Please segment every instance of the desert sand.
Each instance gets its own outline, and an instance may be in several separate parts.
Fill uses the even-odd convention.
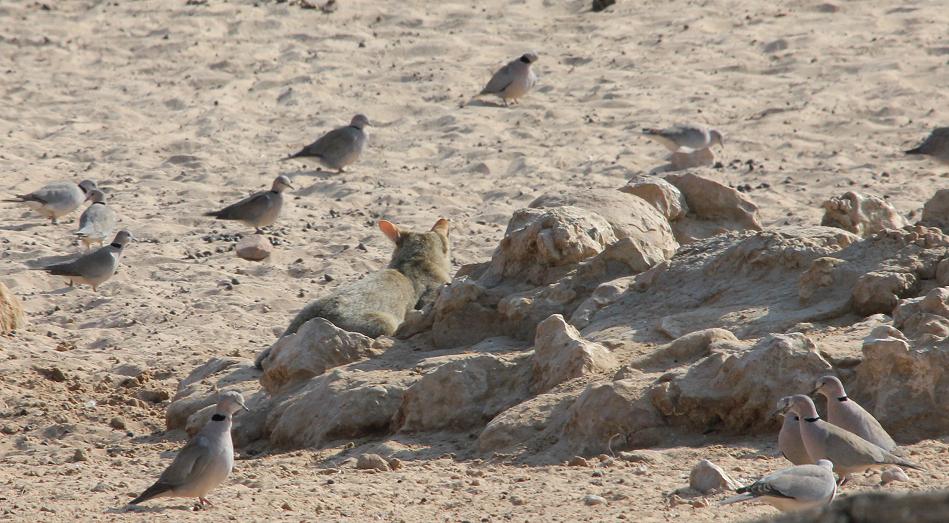
[[[52,181],[95,179],[134,236],[117,275],[98,290],[74,288],[27,265],[81,252],[73,236],[79,212],[53,226],[21,206],[0,204],[0,279],[21,300],[29,325],[0,342],[0,520],[23,521],[669,521],[741,521],[778,514],[764,505],[670,504],[669,493],[686,485],[692,464],[707,457],[743,483],[787,464],[775,451],[776,434],[710,436],[700,443],[671,440],[657,446],[661,460],[590,468],[531,463],[471,451],[477,431],[351,442],[367,450],[379,445],[410,456],[401,470],[382,473],[354,470],[347,440],[322,448],[241,456],[229,480],[209,496],[215,508],[192,513],[192,500],[156,500],[128,513],[123,506],[157,476],[187,435],[165,429],[164,412],[181,378],[213,356],[255,358],[310,298],[385,265],[392,247],[374,226],[380,217],[409,228],[428,228],[439,216],[452,219],[453,267],[489,260],[513,212],[545,192],[622,187],[628,179],[664,164],[665,149],[641,136],[640,129],[693,120],[723,130],[727,143],[712,174],[725,184],[741,188],[759,207],[762,226],[819,224],[824,200],[854,190],[885,197],[911,223],[936,189],[949,187],[946,167],[901,154],[946,121],[949,12],[940,1],[620,2],[603,13],[590,13],[587,1],[388,2],[344,0],[329,14],[293,2],[147,1],[138,2],[0,2],[0,164],[3,194],[24,193]],[[281,218],[269,235],[277,246],[271,259],[257,264],[234,257],[235,235],[253,232],[240,224],[214,221],[201,215],[266,187],[280,173],[295,180]],[[277,161],[361,111],[374,122],[364,158],[340,175],[316,170],[313,161]],[[536,89],[511,108],[471,100],[496,68],[529,49],[538,52]],[[931,469],[885,490],[925,491],[946,485],[949,473],[948,435],[911,442],[907,450]],[[853,479],[843,495],[875,489],[878,475]],[[586,495],[601,495],[607,503],[587,506]]]

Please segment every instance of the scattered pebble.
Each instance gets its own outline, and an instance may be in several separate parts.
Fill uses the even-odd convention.
[[[589,506],[593,506],[597,505],[606,504],[607,500],[601,496],[595,495],[586,495],[583,499],[584,503]]]

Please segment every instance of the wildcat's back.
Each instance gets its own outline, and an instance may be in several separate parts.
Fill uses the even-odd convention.
[[[387,269],[370,274],[359,281],[343,284],[332,293],[316,300],[304,307],[291,322],[283,335],[293,334],[305,323],[311,319],[319,317],[330,321],[339,328],[371,337],[394,334],[408,312],[415,308],[421,308],[434,301],[439,288],[450,281],[450,251],[448,234],[449,228],[447,219],[439,219],[430,231],[422,233],[400,231],[394,224],[384,220],[379,222],[380,229],[397,245]],[[267,357],[268,350],[258,355],[257,366]]]

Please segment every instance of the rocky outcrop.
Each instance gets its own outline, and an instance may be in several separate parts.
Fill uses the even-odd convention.
[[[757,206],[745,195],[712,179],[689,172],[682,174],[668,174],[664,179],[677,188],[687,202],[688,212],[684,217],[673,222],[673,229],[677,240],[681,243],[690,243],[698,239],[707,238],[729,231],[762,230]]]
[[[821,225],[841,228],[862,237],[866,237],[886,229],[900,229],[906,225],[905,219],[884,199],[871,195],[864,195],[854,192],[848,192],[839,197],[833,197],[821,204],[825,211]]]
[[[673,222],[686,216],[689,211],[688,205],[681,191],[666,180],[655,176],[640,176],[630,180],[620,191],[632,194],[642,199],[659,211],[668,221]]]
[[[641,380],[628,379],[589,385],[568,409],[566,421],[562,429],[562,444],[575,454],[588,455],[603,453],[620,448],[640,448],[653,446],[661,442],[665,423],[659,413],[647,398],[646,389]]]
[[[609,350],[599,344],[584,340],[577,330],[566,322],[560,314],[549,317],[538,325],[534,346],[534,353],[531,359],[532,371],[531,383],[534,392],[545,392],[564,382],[587,374],[607,371],[619,365]]]
[[[924,204],[922,215],[920,223],[925,226],[933,227],[941,229],[944,233],[949,234],[949,189],[939,189],[933,197]]]
[[[5,334],[23,327],[25,323],[23,311],[18,299],[1,281],[0,283],[0,334]]]

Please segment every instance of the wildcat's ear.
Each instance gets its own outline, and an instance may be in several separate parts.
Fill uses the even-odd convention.
[[[401,233],[396,225],[386,220],[379,220],[378,224],[381,231],[393,242],[398,244],[401,237]]]
[[[449,232],[449,220],[442,218],[440,218],[434,225],[431,229],[433,231],[438,232],[442,234],[448,238]]]

